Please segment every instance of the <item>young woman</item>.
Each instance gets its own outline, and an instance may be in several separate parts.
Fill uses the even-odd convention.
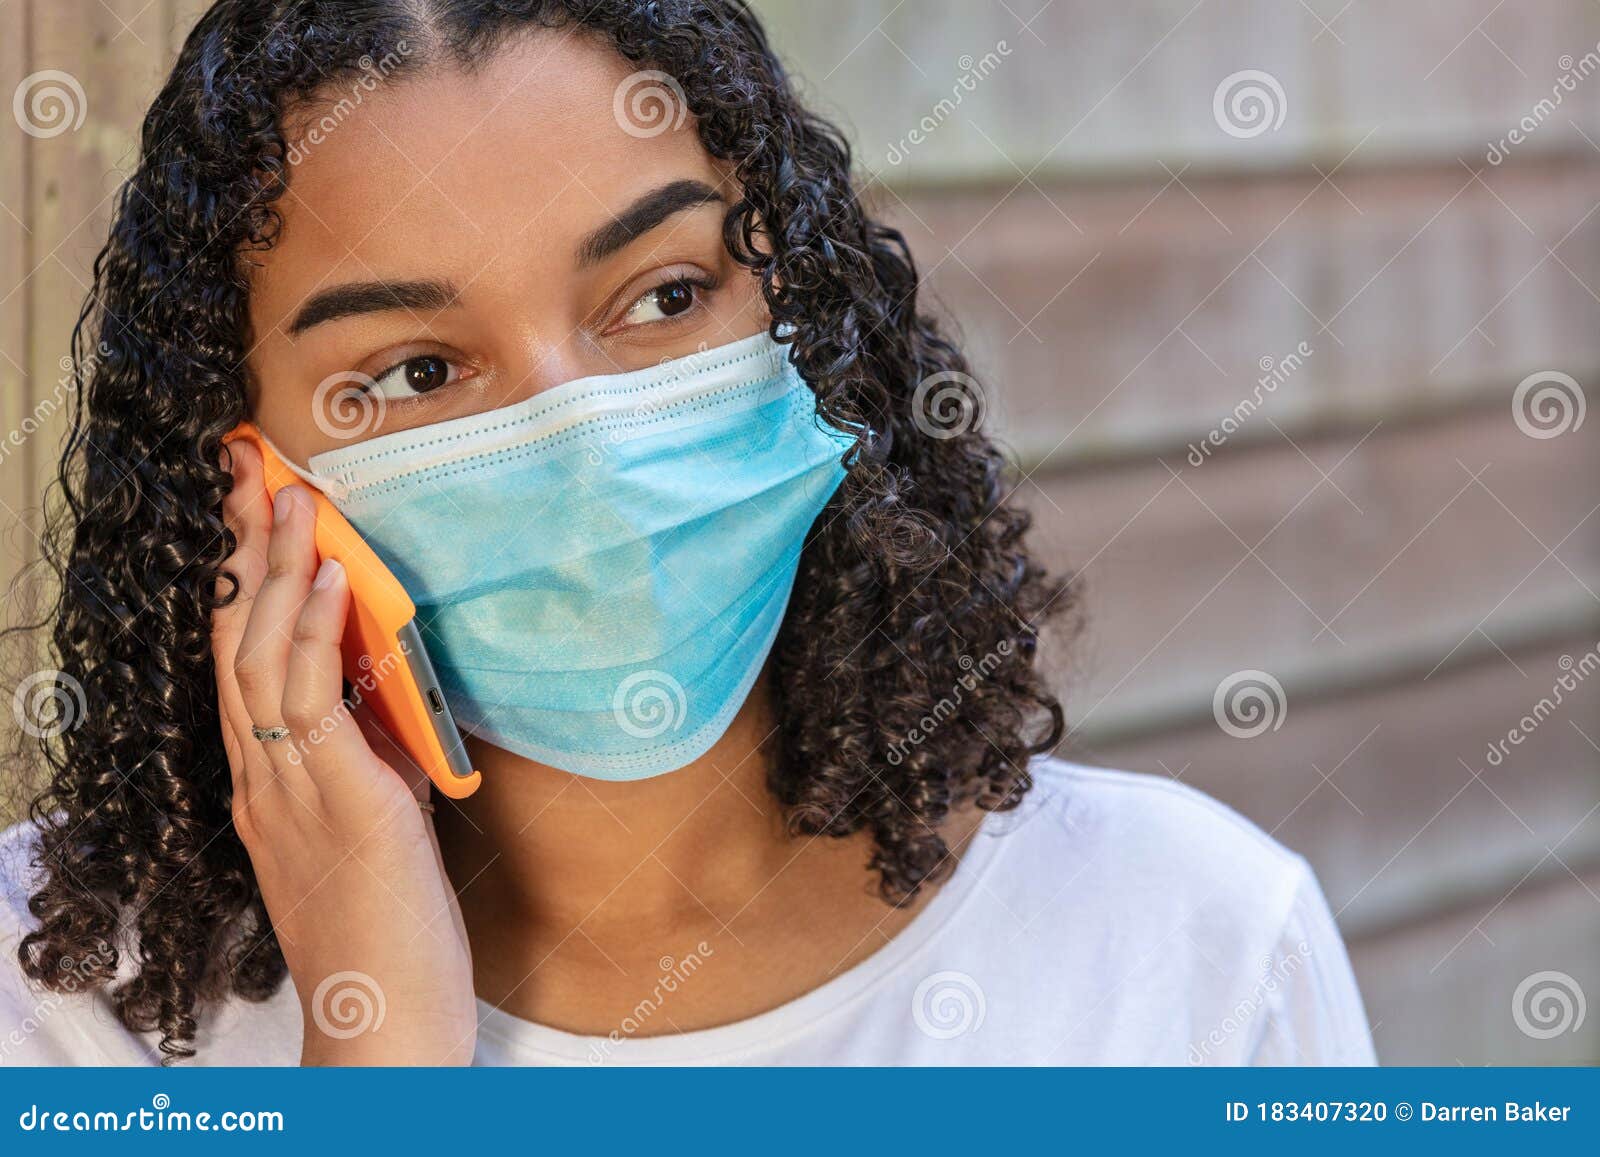
[[[199,22],[153,107],[76,340],[82,399],[62,466],[56,676],[84,709],[42,744],[50,781],[1,848],[0,1060],[25,1063],[444,1064],[469,1063],[1362,1063],[1372,1057],[1365,1019],[1333,921],[1305,864],[1224,808],[1169,782],[1054,764],[1063,713],[1034,666],[1038,632],[1065,594],[1027,554],[1002,459],[982,430],[938,425],[932,406],[968,366],[917,301],[918,276],[901,238],[862,209],[839,134],[799,105],[756,20],[737,0],[222,0]],[[406,586],[482,786],[462,801],[435,794],[340,680],[352,580],[313,541],[313,491],[321,488]],[[304,480],[268,499],[259,452],[223,437],[248,418]]]

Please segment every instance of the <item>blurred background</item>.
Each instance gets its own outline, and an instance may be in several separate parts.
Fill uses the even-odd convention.
[[[754,0],[812,103],[847,127],[878,210],[905,231],[940,311],[963,333],[984,390],[984,417],[1017,457],[1017,497],[1035,513],[1037,549],[1085,582],[1083,631],[1050,658],[1069,707],[1074,758],[1178,778],[1222,799],[1312,861],[1346,936],[1385,1063],[1556,1063],[1600,1061],[1600,879],[1600,416],[1584,419],[1600,381],[1600,2],[1569,0]],[[201,0],[0,0],[0,87],[17,123],[0,126],[0,496],[6,580],[34,554],[42,480],[52,467],[68,396],[61,361],[118,183],[135,156],[137,125]],[[36,93],[65,94],[54,121]]]

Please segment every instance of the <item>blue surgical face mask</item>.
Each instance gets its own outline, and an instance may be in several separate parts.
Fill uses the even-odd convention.
[[[550,766],[599,779],[631,781],[678,769],[708,750],[725,731],[755,682],[780,628],[806,534],[844,476],[841,458],[855,439],[820,422],[812,393],[778,344],[763,334],[640,371],[571,381],[508,407],[384,436],[311,458],[306,479],[323,490],[390,568],[413,599],[432,662],[456,720],[469,735]]]

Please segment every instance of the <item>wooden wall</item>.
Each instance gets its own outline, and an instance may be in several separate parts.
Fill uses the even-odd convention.
[[[1228,802],[1311,860],[1348,937],[1382,1058],[1392,1062],[1551,1062],[1600,1058],[1600,1019],[1546,1040],[1519,1030],[1511,1001],[1524,977],[1555,970],[1600,995],[1600,687],[1590,680],[1497,767],[1485,755],[1600,638],[1600,420],[1549,440],[1527,436],[1513,419],[1512,394],[1528,374],[1557,369],[1600,391],[1600,72],[1576,81],[1555,110],[1534,110],[1600,41],[1600,7],[1582,0],[1405,0],[1387,5],[1245,0],[799,3],[761,3],[814,100],[849,122],[862,167],[880,175],[880,204],[901,225],[992,388],[988,409],[1026,469],[1018,494],[1035,513],[1044,555],[1085,578],[1087,633],[1058,662],[1080,758],[1184,779]],[[1235,671],[1266,670],[1285,689],[1280,728],[1246,740],[1226,734],[1212,714],[1216,689]],[[1243,138],[1221,131],[1212,100],[1221,80],[1246,68],[1270,72],[1285,96],[1281,127]],[[1265,358],[1281,364],[1304,340],[1313,350],[1217,450],[1192,464],[1189,449],[1251,396]],[[1489,164],[1489,146],[1530,114],[1541,121],[1501,164]],[[907,133],[927,116],[934,127],[907,149]]]
[[[1600,1016],[1549,1040],[1519,1031],[1510,1004],[1525,976],[1559,970],[1600,1000],[1600,689],[1591,681],[1497,767],[1484,755],[1600,638],[1600,416],[1557,438],[1530,438],[1513,419],[1512,392],[1528,374],[1556,370],[1600,390],[1600,74],[1586,77],[1501,165],[1486,153],[1600,43],[1600,6],[1586,0],[1404,0],[1398,3],[1256,0],[756,0],[815,103],[846,121],[884,212],[904,227],[943,308],[958,320],[992,394],[989,413],[1025,468],[1018,494],[1037,514],[1041,551],[1086,579],[1088,634],[1056,658],[1082,757],[1181,778],[1221,797],[1312,860],[1349,937],[1382,1057],[1393,1062],[1551,1062],[1600,1058]],[[60,392],[60,361],[118,180],[131,162],[138,116],[197,9],[197,0],[0,0],[0,97],[41,69],[68,71],[85,92],[84,126],[49,138],[0,131],[0,422],[13,431]],[[5,577],[32,553],[41,481],[53,460],[60,420],[45,415],[43,431],[0,460]],[[1270,672],[1286,692],[1281,728],[1249,740],[1225,734],[1212,715],[1218,683],[1247,668]],[[1221,79],[1246,68],[1270,72],[1286,97],[1282,126],[1245,139],[1220,130],[1212,98]],[[1188,451],[1304,340],[1313,350],[1220,450],[1193,466]],[[953,111],[938,111],[972,69],[984,70]],[[921,142],[893,151],[926,116],[933,125]]]
[[[0,89],[5,115],[0,130],[0,417],[7,441],[0,443],[0,578],[8,584],[21,565],[36,555],[41,488],[52,469],[71,400],[63,365],[71,329],[89,282],[89,269],[104,238],[115,192],[135,159],[139,120],[202,3],[193,0],[0,0]],[[14,98],[29,77],[28,97],[50,88],[66,93],[67,106],[48,100],[33,133],[22,131],[13,114]],[[81,98],[58,82],[36,74],[63,71],[81,88]],[[75,124],[81,113],[81,126],[60,131],[62,115]]]

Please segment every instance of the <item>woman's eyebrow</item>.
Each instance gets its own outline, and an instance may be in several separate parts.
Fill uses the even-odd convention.
[[[590,233],[580,244],[577,251],[579,269],[591,266],[625,247],[678,212],[709,203],[721,203],[724,199],[716,189],[698,180],[680,179],[663,185],[642,195],[619,213],[609,222]]]
[[[306,301],[290,323],[289,334],[294,337],[314,326],[345,317],[378,312],[419,309],[428,310],[443,309],[455,304],[459,291],[448,282],[435,279],[398,282],[366,282],[341,285],[316,293]]]

